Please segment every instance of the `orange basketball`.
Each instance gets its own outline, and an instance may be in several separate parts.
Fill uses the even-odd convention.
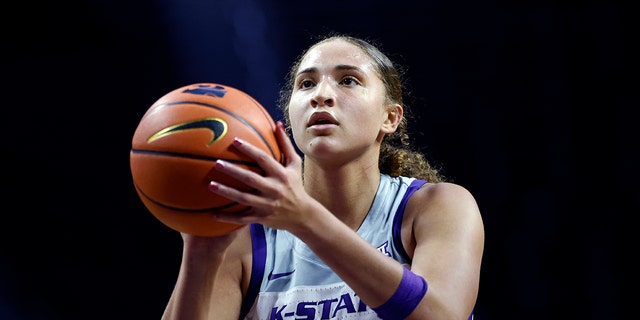
[[[250,158],[237,151],[232,145],[234,137],[238,137],[262,149],[280,162],[282,157],[275,136],[275,123],[266,109],[251,96],[237,89],[225,85],[212,83],[198,83],[179,88],[168,93],[155,102],[144,114],[133,135],[130,157],[130,167],[135,188],[140,198],[148,210],[163,223],[174,230],[200,236],[213,236],[227,234],[242,225],[219,222],[212,218],[213,212],[242,213],[250,208],[211,192],[208,188],[209,182],[213,180],[249,192],[252,188],[214,169],[215,161],[221,159],[244,167],[263,175],[261,168]]]

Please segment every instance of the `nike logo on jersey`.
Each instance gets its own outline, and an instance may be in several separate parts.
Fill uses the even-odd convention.
[[[268,276],[268,280],[273,280],[288,276],[294,273],[295,271],[294,269],[293,271],[282,273],[273,273],[273,270]]]

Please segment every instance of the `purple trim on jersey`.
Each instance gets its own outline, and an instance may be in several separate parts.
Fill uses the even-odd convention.
[[[398,208],[397,208],[393,224],[393,233],[394,245],[396,250],[404,259],[410,263],[412,260],[407,253],[403,245],[401,235],[401,229],[404,212],[407,203],[409,198],[412,194],[423,186],[428,181],[416,179],[411,183],[403,197]]]
[[[252,306],[259,292],[265,269],[267,248],[266,247],[266,239],[263,226],[259,224],[251,224],[250,227],[252,242],[252,268],[249,286],[246,295],[243,300],[240,317],[239,319],[244,319]]]

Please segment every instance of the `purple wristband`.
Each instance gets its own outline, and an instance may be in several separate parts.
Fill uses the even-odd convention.
[[[374,310],[381,319],[387,320],[404,319],[415,309],[426,293],[428,288],[428,284],[424,278],[414,273],[405,267],[403,273],[402,279],[396,290],[390,299],[382,305],[372,309]]]

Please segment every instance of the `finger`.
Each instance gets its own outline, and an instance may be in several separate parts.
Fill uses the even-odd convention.
[[[252,215],[247,212],[239,213],[232,213],[218,212],[213,215],[214,219],[218,221],[237,224],[243,225],[247,225],[252,223],[259,222],[259,219]]]
[[[282,166],[278,161],[269,154],[263,150],[255,146],[248,142],[243,140],[236,137],[233,142],[234,147],[246,155],[252,158],[264,171],[268,175],[275,175]]]
[[[263,191],[267,184],[263,176],[262,175],[244,167],[239,166],[229,162],[222,160],[217,160],[215,164],[215,169],[245,184],[246,185],[258,190]]]
[[[295,148],[285,128],[284,124],[280,120],[276,124],[276,138],[279,144],[286,162],[285,161],[285,165],[290,163],[299,157]]]
[[[253,194],[254,193],[239,190],[219,183],[215,181],[211,181],[209,184],[209,190],[219,195],[236,202],[250,207],[257,208],[264,208],[264,207],[272,204],[271,201],[261,196]]]

